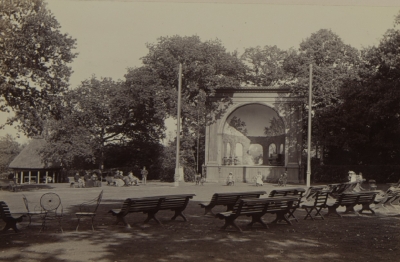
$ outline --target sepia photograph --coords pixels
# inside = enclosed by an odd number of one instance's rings
[[[400,2],[392,0],[327,0],[0,0],[0,261],[141,261],[341,261],[397,261],[400,254]]]

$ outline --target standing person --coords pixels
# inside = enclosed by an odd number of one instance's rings
[[[145,184],[146,184],[148,172],[146,169],[146,168],[144,165],[142,172],[141,170],[142,178],[142,183]]]

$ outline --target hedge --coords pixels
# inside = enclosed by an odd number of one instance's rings
[[[353,171],[357,173],[357,174],[362,173],[363,177],[367,181],[371,179],[375,180],[378,183],[394,183],[399,181],[400,177],[400,165],[322,165],[314,162],[311,166],[311,180],[315,183],[339,183],[348,181],[348,171]],[[304,177],[306,177],[306,173],[307,167],[302,170],[304,170]]]

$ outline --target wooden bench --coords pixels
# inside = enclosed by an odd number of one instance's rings
[[[147,219],[143,222],[146,223],[153,219],[159,224],[161,225],[161,222],[155,217],[156,213],[162,210],[170,210],[175,211],[175,215],[170,220],[174,220],[180,215],[186,222],[187,220],[183,213],[189,201],[196,194],[182,194],[180,195],[173,195],[157,196],[138,198],[129,198],[124,201],[121,209],[113,209],[108,212],[117,217],[116,224],[123,222],[126,227],[130,228],[130,225],[126,222],[125,217],[130,213],[141,212],[147,214]]]
[[[294,212],[295,212],[297,208],[299,208],[301,200],[302,197],[305,192],[305,189],[303,188],[286,188],[284,189],[276,189],[271,191],[269,195],[269,197],[274,197],[293,196],[297,196],[299,199],[299,201],[294,201],[292,207],[291,207],[288,215],[288,219],[293,218],[297,223],[298,221],[299,220],[295,217]]]
[[[345,206],[346,208],[345,212],[343,213],[355,212],[354,207],[359,204],[362,205],[362,209],[357,212],[361,214],[364,211],[371,211],[372,214],[376,214],[375,213],[370,207],[371,204],[374,203],[374,200],[378,192],[374,191],[367,191],[369,192],[349,193],[344,193],[339,196],[335,203],[326,205],[328,208],[328,213],[325,215],[328,216],[334,214],[340,217],[342,216],[337,212],[337,208],[340,206]]]
[[[234,206],[238,201],[239,199],[244,198],[259,198],[261,194],[262,195],[266,194],[266,192],[264,191],[253,191],[249,192],[239,192],[221,193],[217,193],[213,194],[213,195],[210,202],[206,203],[200,203],[201,208],[205,208],[205,212],[204,215],[210,213],[215,216],[211,209],[218,205],[227,206],[227,211],[228,211],[232,210]]]
[[[25,215],[21,215],[17,217],[13,217],[10,212],[8,205],[3,201],[0,201],[0,217],[6,224],[2,231],[6,231],[11,228],[17,233],[19,231],[16,224],[19,222],[22,222],[23,217],[25,217]]]
[[[291,221],[286,217],[294,201],[299,201],[299,197],[293,196],[290,197],[277,197],[269,198],[247,199],[240,199],[234,206],[231,211],[222,212],[217,214],[216,216],[221,219],[225,219],[225,224],[220,228],[224,230],[230,225],[237,229],[238,231],[242,232],[241,228],[235,224],[235,220],[240,216],[246,215],[252,217],[252,221],[247,225],[250,226],[257,222],[260,223],[263,227],[268,228],[267,224],[264,223],[261,218],[267,213],[276,214],[276,219],[270,223],[275,224],[281,221],[285,221],[287,224],[292,225]]]

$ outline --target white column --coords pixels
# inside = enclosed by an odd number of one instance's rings
[[[40,184],[40,171],[38,171],[37,180],[37,184]]]
[[[31,171],[29,171],[29,177],[28,175],[29,179],[28,184],[30,184],[31,180]]]
[[[55,175],[53,170],[53,176],[52,183],[56,183],[54,182],[55,180]]]
[[[48,182],[48,171],[46,171],[46,177],[45,184],[49,183]]]
[[[23,171],[21,171],[21,176],[20,180],[21,182],[19,183],[23,184]]]

